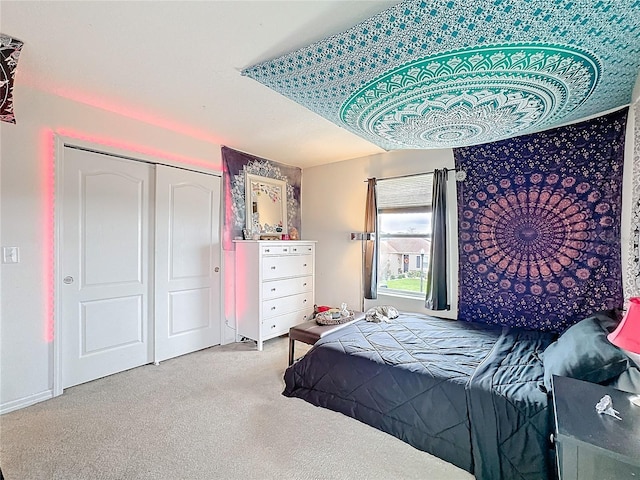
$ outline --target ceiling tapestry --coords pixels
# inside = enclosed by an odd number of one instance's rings
[[[640,66],[640,1],[571,2],[480,0],[472,3],[440,0],[427,2],[411,0],[401,2],[342,33],[269,61],[245,69],[243,73],[352,132],[387,150],[410,148],[438,148],[474,145],[540,131],[628,104]]]

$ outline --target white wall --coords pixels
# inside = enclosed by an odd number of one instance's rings
[[[316,302],[321,305],[338,306],[345,301],[350,308],[359,309],[361,304],[362,278],[362,242],[350,240],[350,232],[362,232],[364,227],[364,216],[367,186],[366,179],[371,177],[382,178],[431,171],[435,168],[454,168],[452,149],[440,150],[408,150],[391,152],[304,169],[301,204],[302,220],[302,229],[305,239],[317,240],[316,279]],[[380,294],[377,302],[367,302],[365,308],[374,304],[390,304],[407,311],[424,311],[424,300],[399,298]],[[457,249],[452,256],[453,285],[457,285]],[[449,183],[449,201],[455,205],[455,183],[452,179]],[[453,238],[457,238],[457,221],[453,210],[450,223]],[[439,316],[455,316],[456,304],[450,312],[438,312]],[[452,299],[456,300],[455,289]]]
[[[49,194],[53,179],[48,175],[52,172],[53,148],[52,137],[55,132],[85,137],[85,142],[103,141],[112,144],[103,147],[105,151],[130,151],[133,157],[156,157],[163,163],[178,165],[184,162],[196,161],[200,170],[221,170],[220,146],[206,141],[108,112],[28,87],[16,80],[15,101],[17,125],[0,122],[0,245],[20,247],[20,264],[2,265],[0,285],[0,412],[7,411],[50,397],[52,387],[52,352],[49,286],[47,282],[52,246],[46,232],[52,222]],[[136,153],[130,149],[137,149],[145,153]]]

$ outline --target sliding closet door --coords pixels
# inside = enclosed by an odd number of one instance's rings
[[[150,213],[153,184],[153,167],[144,163],[129,161],[103,154],[65,147],[62,162],[62,191],[58,213],[60,231],[58,285],[61,317],[59,321],[61,342],[62,384],[65,388],[148,363],[152,360],[152,345],[149,338],[150,273],[151,217]]]
[[[221,334],[220,245],[220,177],[164,166],[158,165],[156,175],[156,259],[155,282],[155,358],[156,362],[215,345],[220,343]]]

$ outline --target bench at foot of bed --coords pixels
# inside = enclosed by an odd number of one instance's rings
[[[292,365],[294,361],[294,344],[296,340],[313,346],[319,339],[329,334],[366,317],[363,312],[354,312],[353,320],[351,320],[345,323],[333,325],[320,325],[314,320],[305,322],[290,328],[289,335],[289,359],[288,366]]]

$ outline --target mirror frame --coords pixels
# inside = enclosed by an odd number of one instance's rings
[[[283,235],[288,234],[287,209],[287,182],[283,180],[274,179],[253,174],[245,173],[245,204],[246,208],[245,215],[245,227],[253,239],[257,233],[261,238],[266,237],[278,237],[282,238]],[[252,191],[251,184],[258,182],[280,188],[282,206],[281,213],[282,232],[272,231],[266,231],[261,229],[258,231],[254,228],[253,215],[253,210]]]

